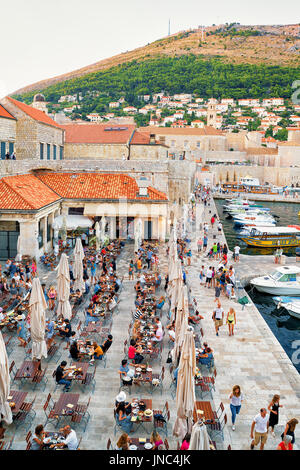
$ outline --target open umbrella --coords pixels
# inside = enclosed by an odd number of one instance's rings
[[[70,280],[68,260],[66,254],[62,253],[60,261],[58,267],[56,268],[58,271],[57,275],[58,297],[58,304],[57,315],[70,320],[72,315],[72,310],[69,302],[70,292]]]
[[[45,311],[47,308],[45,297],[41,286],[39,278],[34,278],[32,283],[32,287],[29,301],[30,315],[30,327],[32,343],[32,358],[41,359],[43,355],[47,359],[47,348],[45,340],[45,328],[46,324],[45,317]]]
[[[84,251],[82,245],[81,239],[78,237],[76,241],[74,252],[74,271],[73,269],[74,277],[74,287],[73,287],[75,291],[78,290],[82,293],[85,289],[85,284],[83,278],[83,267]]]
[[[195,387],[194,378],[196,371],[196,361],[194,337],[192,328],[188,327],[188,328],[185,334],[180,360],[177,379],[177,391],[176,395],[177,415],[173,431],[174,435],[183,439],[184,435],[192,428],[192,419],[195,401]]]
[[[200,414],[197,416],[199,416],[198,420],[194,425],[192,429],[191,437],[190,441],[189,450],[211,450],[209,438],[206,426],[203,421]]]
[[[12,424],[12,414],[11,409],[7,400],[10,392],[10,383],[9,366],[7,354],[4,341],[0,330],[0,421],[1,419],[1,413],[3,416],[3,420],[8,424]]]

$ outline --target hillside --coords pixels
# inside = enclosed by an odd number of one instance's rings
[[[16,91],[14,95],[31,95],[35,91],[40,91],[63,82],[85,76],[92,73],[109,70],[123,64],[131,63],[136,61],[140,63],[150,59],[156,59],[166,57],[179,57],[191,54],[204,60],[209,60],[218,57],[226,64],[241,65],[245,64],[258,66],[262,64],[273,66],[296,68],[300,66],[300,25],[292,25],[248,26],[236,24],[206,27],[203,34],[203,41],[201,29],[185,31],[169,36],[137,49],[125,52],[74,71],[26,86]]]

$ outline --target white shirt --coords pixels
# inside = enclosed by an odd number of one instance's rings
[[[255,431],[259,433],[266,433],[268,428],[267,429],[267,424],[269,420],[269,416],[268,414],[263,418],[260,413],[259,414],[255,416],[254,420],[255,424]]]
[[[239,254],[240,251],[240,247],[239,246],[235,246],[234,249],[234,253]]]
[[[162,328],[158,328],[156,331],[155,338],[156,341],[161,341],[163,337],[163,332]]]
[[[222,317],[224,312],[223,308],[219,307],[221,308],[216,308],[215,311],[215,319],[219,320],[223,318]]]
[[[208,278],[212,278],[212,270],[208,269],[206,273],[206,277]]]
[[[169,336],[173,339],[175,339],[175,331],[173,330],[169,330]]]
[[[78,442],[76,434],[74,430],[71,430],[71,431],[63,442],[67,445],[69,450],[76,450],[78,446]]]
[[[234,406],[240,406],[243,399],[244,398],[242,393],[241,392],[240,396],[236,397],[238,396],[233,395],[231,399],[231,404]]]

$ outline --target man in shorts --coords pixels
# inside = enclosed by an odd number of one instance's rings
[[[214,310],[212,318],[213,318],[215,325],[216,335],[219,336],[219,329],[223,324],[224,315],[224,311],[221,305],[220,301],[218,301],[216,309]]]
[[[240,247],[237,244],[234,248],[234,258],[235,262],[238,262],[239,260]]]
[[[261,408],[260,413],[256,415],[252,423],[251,428],[251,433],[250,435],[252,440],[250,449],[253,450],[255,446],[259,444],[260,442],[260,450],[263,450],[265,444],[267,440],[269,423],[269,414],[268,416],[267,411],[265,408]],[[254,432],[254,437],[253,434],[253,430]]]

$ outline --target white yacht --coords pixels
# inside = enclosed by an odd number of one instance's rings
[[[235,225],[243,225],[250,224],[261,225],[265,226],[265,223],[276,225],[276,221],[275,220],[272,216],[268,214],[258,215],[259,214],[255,215],[239,214],[241,215],[237,215],[233,216],[234,221]]]
[[[277,268],[273,273],[265,276],[253,278],[249,283],[254,286],[258,291],[276,296],[300,296],[300,267],[292,266],[282,266]]]

